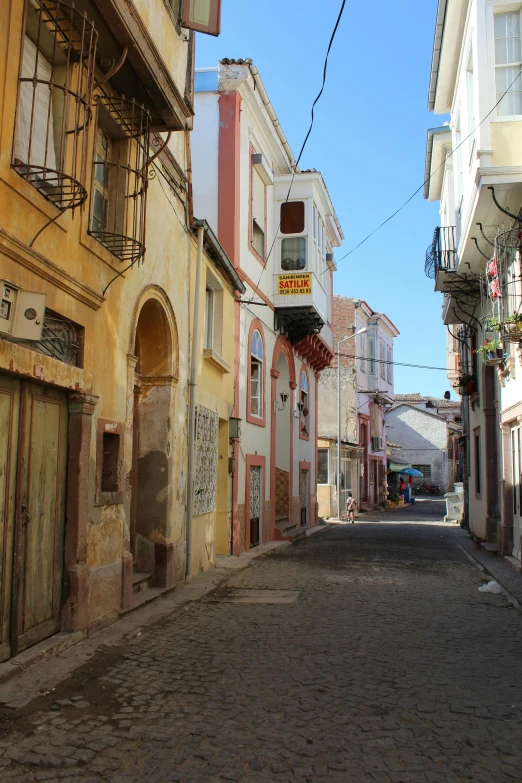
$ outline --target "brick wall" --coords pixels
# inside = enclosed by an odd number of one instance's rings
[[[337,351],[337,343],[345,337],[353,333],[353,328],[355,324],[355,300],[351,298],[337,295],[333,297],[333,321],[334,351]],[[352,340],[341,346],[341,353],[354,355],[354,341]],[[354,359],[341,357],[341,367],[351,367],[354,363]],[[336,357],[332,363],[332,367],[337,367]]]

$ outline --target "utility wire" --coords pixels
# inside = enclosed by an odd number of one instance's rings
[[[353,253],[369,240],[375,234],[402,211],[424,187],[442,167],[444,167],[446,162],[478,129],[491,115],[498,106],[522,73],[522,69],[492,108],[473,130],[449,153],[441,165],[436,168],[430,175],[398,209],[381,223],[353,248],[335,262],[339,263]]]
[[[446,372],[451,371],[455,368],[447,368],[428,366],[390,361],[367,357],[341,353],[339,356],[343,358],[353,359],[382,364],[394,365],[421,369],[445,371]]]

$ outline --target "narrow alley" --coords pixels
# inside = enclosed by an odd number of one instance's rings
[[[77,783],[144,783],[232,781],[255,783],[278,781],[409,783],[470,781],[486,783],[520,780],[522,718],[521,617],[504,596],[479,593],[477,588],[486,577],[471,564],[456,543],[462,530],[441,523],[444,503],[428,500],[404,511],[382,516],[362,515],[355,525],[339,525],[257,560],[200,601],[188,604],[167,620],[145,628],[132,642],[101,652],[55,689],[18,711],[3,709],[0,726],[0,778],[4,781],[73,781]]]

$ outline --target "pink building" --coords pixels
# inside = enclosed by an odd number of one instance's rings
[[[299,170],[255,66],[248,60],[221,60],[220,66],[195,72],[195,124],[192,136],[194,203],[195,215],[205,215],[248,290],[236,304],[234,324],[223,324],[223,337],[236,340],[234,368],[235,398],[233,415],[241,420],[241,431],[234,448],[232,517],[217,535],[217,554],[238,553],[269,540],[291,538],[317,523],[317,469],[318,381],[320,373],[333,359],[332,300],[333,248],[340,245],[343,235],[320,172]],[[207,281],[209,302],[213,297],[212,280]]]

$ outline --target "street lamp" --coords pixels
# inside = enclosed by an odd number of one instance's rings
[[[338,518],[341,519],[341,489],[340,485],[341,467],[341,375],[340,352],[340,348],[341,344],[348,340],[368,331],[367,326],[340,340],[337,345],[338,382],[338,432],[337,455],[338,462],[337,469],[337,504]]]

